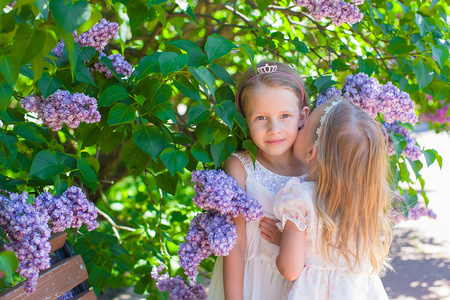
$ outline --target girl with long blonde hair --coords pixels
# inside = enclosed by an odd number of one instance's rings
[[[339,99],[316,107],[306,120],[294,144],[294,156],[306,165],[308,181],[302,182],[295,178],[286,183],[276,196],[274,204],[274,214],[280,221],[279,226],[282,231],[279,254],[275,262],[281,274],[288,280],[294,282],[288,291],[288,299],[388,299],[378,274],[388,266],[387,258],[391,240],[390,226],[386,212],[390,202],[389,186],[387,180],[387,149],[385,137],[379,123],[353,104]]]

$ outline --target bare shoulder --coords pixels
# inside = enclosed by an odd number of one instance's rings
[[[232,155],[227,159],[225,163],[224,168],[225,173],[231,176],[236,179],[238,185],[245,189],[245,183],[247,176],[246,170],[245,169],[240,159],[235,156]]]

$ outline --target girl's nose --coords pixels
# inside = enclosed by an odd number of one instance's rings
[[[268,132],[271,134],[276,134],[280,132],[281,132],[281,125],[275,120],[273,120],[269,122]]]

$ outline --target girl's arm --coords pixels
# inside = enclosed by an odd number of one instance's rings
[[[243,286],[244,276],[245,256],[247,240],[246,233],[246,224],[244,219],[241,215],[233,219],[237,229],[237,240],[236,244],[230,252],[228,256],[224,256],[223,263],[223,275],[225,299],[230,300],[243,300]],[[224,171],[229,175],[233,177],[237,180],[238,185],[245,189],[245,183],[247,174],[240,160],[237,157],[231,156],[226,160]]]
[[[286,223],[282,234],[279,254],[276,260],[276,264],[278,269],[283,277],[290,281],[293,281],[299,277],[304,267],[305,261],[305,251],[306,235],[305,231],[300,231],[297,227],[293,222],[288,220]]]

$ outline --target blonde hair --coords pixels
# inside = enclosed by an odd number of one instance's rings
[[[251,92],[255,89],[263,86],[268,87],[278,87],[287,88],[293,92],[299,98],[299,107],[309,106],[309,98],[306,92],[303,80],[295,70],[283,63],[274,61],[262,61],[255,66],[258,68],[264,66],[265,64],[276,65],[279,72],[262,74],[256,76],[253,67],[248,68],[239,81],[237,91],[239,91],[238,96],[239,98],[235,101],[240,104],[238,106],[240,112],[244,115],[245,100]],[[295,78],[295,80],[288,76],[281,74],[283,73],[287,74]]]
[[[378,273],[388,268],[387,258],[391,241],[391,228],[386,212],[390,203],[390,191],[387,178],[388,171],[386,142],[380,124],[373,119],[358,107],[347,101],[340,101],[336,106],[332,107],[323,121],[320,136],[316,136],[317,146],[317,171],[315,195],[315,203],[318,216],[323,222],[321,238],[322,255],[328,260],[336,259],[335,254],[344,257],[351,270],[359,270],[369,258],[373,273]]]

